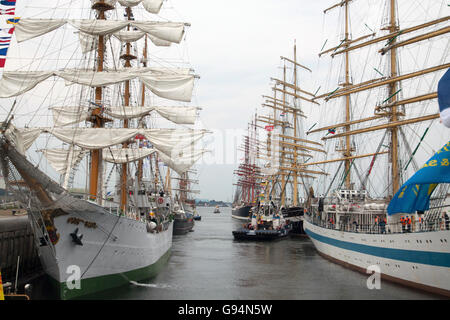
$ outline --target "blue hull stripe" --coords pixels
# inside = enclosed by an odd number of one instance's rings
[[[444,267],[450,267],[450,253],[446,253],[425,251],[408,250],[387,248],[358,244],[335,239],[317,234],[305,228],[306,233],[312,238],[318,241],[340,248],[383,258],[422,264]]]

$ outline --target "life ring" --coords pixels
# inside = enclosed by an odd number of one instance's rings
[[[163,204],[164,200],[161,196],[159,199],[158,197],[158,202],[159,204]]]

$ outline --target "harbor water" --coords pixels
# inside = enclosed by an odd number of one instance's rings
[[[197,209],[202,218],[195,222],[194,231],[186,235],[174,236],[171,255],[165,268],[153,279],[84,297],[86,299],[159,300],[273,300],[332,299],[336,300],[349,299],[377,300],[382,299],[441,299],[442,297],[419,291],[381,280],[381,289],[368,289],[367,282],[370,275],[356,272],[331,262],[319,255],[308,238],[293,237],[273,242],[238,242],[233,239],[232,231],[244,223],[231,218],[231,208],[220,208],[220,214],[213,214],[213,207],[202,207]],[[32,299],[54,299],[47,292],[48,280],[43,276],[33,283]]]

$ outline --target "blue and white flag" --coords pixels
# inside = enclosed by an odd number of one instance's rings
[[[424,211],[429,209],[429,203],[431,195],[439,183],[450,183],[450,141],[449,141],[428,160],[421,169],[416,172],[411,178],[402,185],[389,204],[387,210],[389,216],[397,213],[414,213],[417,211]]]
[[[440,117],[443,123],[446,127],[450,128],[450,67],[439,81],[438,86],[438,100],[440,112]]]

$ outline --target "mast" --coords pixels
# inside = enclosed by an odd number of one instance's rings
[[[138,185],[140,185],[142,180],[143,174],[143,160],[139,160],[138,163]],[[143,52],[143,66],[144,68],[147,67],[147,35],[145,35],[145,42]],[[145,104],[145,85],[146,84],[142,83],[141,98],[141,106],[144,106]],[[140,123],[142,127],[142,122],[140,122]]]
[[[286,63],[284,63],[283,70],[283,113],[285,114],[286,110],[286,106],[285,108],[286,102]],[[286,201],[285,194],[285,187],[284,187],[286,183],[285,180],[285,175],[282,175],[281,180],[281,192],[280,196],[281,200],[281,205],[284,206]],[[285,154],[283,153],[281,154],[280,167],[284,162],[284,158]],[[285,129],[285,124],[283,121],[282,126],[282,134],[284,135],[286,134]],[[285,151],[285,145],[286,144],[282,143],[282,151]],[[284,143],[284,138],[282,138],[282,139]]]
[[[298,150],[296,145],[294,148],[293,161],[293,163],[292,161],[294,171],[292,172],[293,178],[293,205],[294,207],[298,205],[298,191],[297,168],[297,164],[298,156],[297,152]],[[294,40],[294,86],[295,86],[294,90],[294,94],[297,94],[297,67],[296,62],[297,64],[296,53],[296,43]],[[295,109],[293,113],[294,131],[294,141],[296,140],[297,136],[297,112]],[[296,104],[293,105],[296,106]]]
[[[398,127],[391,127],[390,159],[391,163],[392,189],[391,197],[397,192],[400,186],[400,181],[398,163]],[[397,100],[397,83],[395,81],[389,84],[389,97],[391,97],[390,102],[393,104],[390,111],[390,122],[395,123],[398,119],[397,106],[394,104]],[[396,0],[390,0],[390,21],[389,30],[391,33],[396,32],[399,30],[396,19]],[[390,77],[395,79],[397,76],[397,48],[393,47],[390,51]],[[394,47],[396,42],[396,37],[394,37],[391,43]]]
[[[99,175],[101,171],[101,149],[90,151],[91,160],[89,181],[89,194],[91,200],[99,201],[98,188],[99,190]],[[104,64],[104,55],[105,51],[104,40],[104,35],[99,35],[97,54],[97,72],[102,72]],[[97,20],[106,20],[105,11],[113,9],[115,8],[107,4],[106,4],[104,0],[100,0],[91,7],[96,10],[98,13]],[[100,128],[104,126],[104,120],[101,115],[101,106],[93,110],[92,115],[95,119],[93,121],[93,128]],[[95,102],[98,106],[102,105],[102,87],[95,87]]]
[[[127,172],[128,168],[128,164],[123,162],[121,173],[121,181],[120,185],[121,193],[120,207],[122,212],[125,213],[126,211],[128,196],[128,176]],[[125,60],[125,68],[130,68],[131,64],[130,60],[137,58],[130,53],[131,46],[130,42],[126,42],[126,53],[120,57]],[[124,104],[125,108],[130,107],[130,80],[126,80],[125,83],[124,100]],[[127,6],[126,11],[128,20],[131,20],[132,14],[131,8]],[[124,119],[123,128],[129,128],[129,123],[128,119]],[[128,148],[128,143],[123,143],[122,146],[124,148]],[[131,29],[128,25],[127,30]]]
[[[352,40],[349,39],[350,35],[349,30],[349,7],[348,0],[345,0],[345,35],[344,40],[346,43],[345,47],[348,47],[348,42]],[[345,162],[345,174],[346,172],[345,183],[346,189],[351,189],[351,172],[350,174],[351,160],[346,159]],[[350,82],[349,59],[349,55],[348,50],[345,54],[345,79],[344,88],[352,84]],[[350,109],[350,96],[348,93],[345,97],[345,121],[348,122],[351,120]],[[345,136],[345,149],[343,153],[343,157],[351,157],[351,151],[350,136]],[[345,125],[345,131],[350,131],[350,125]]]

